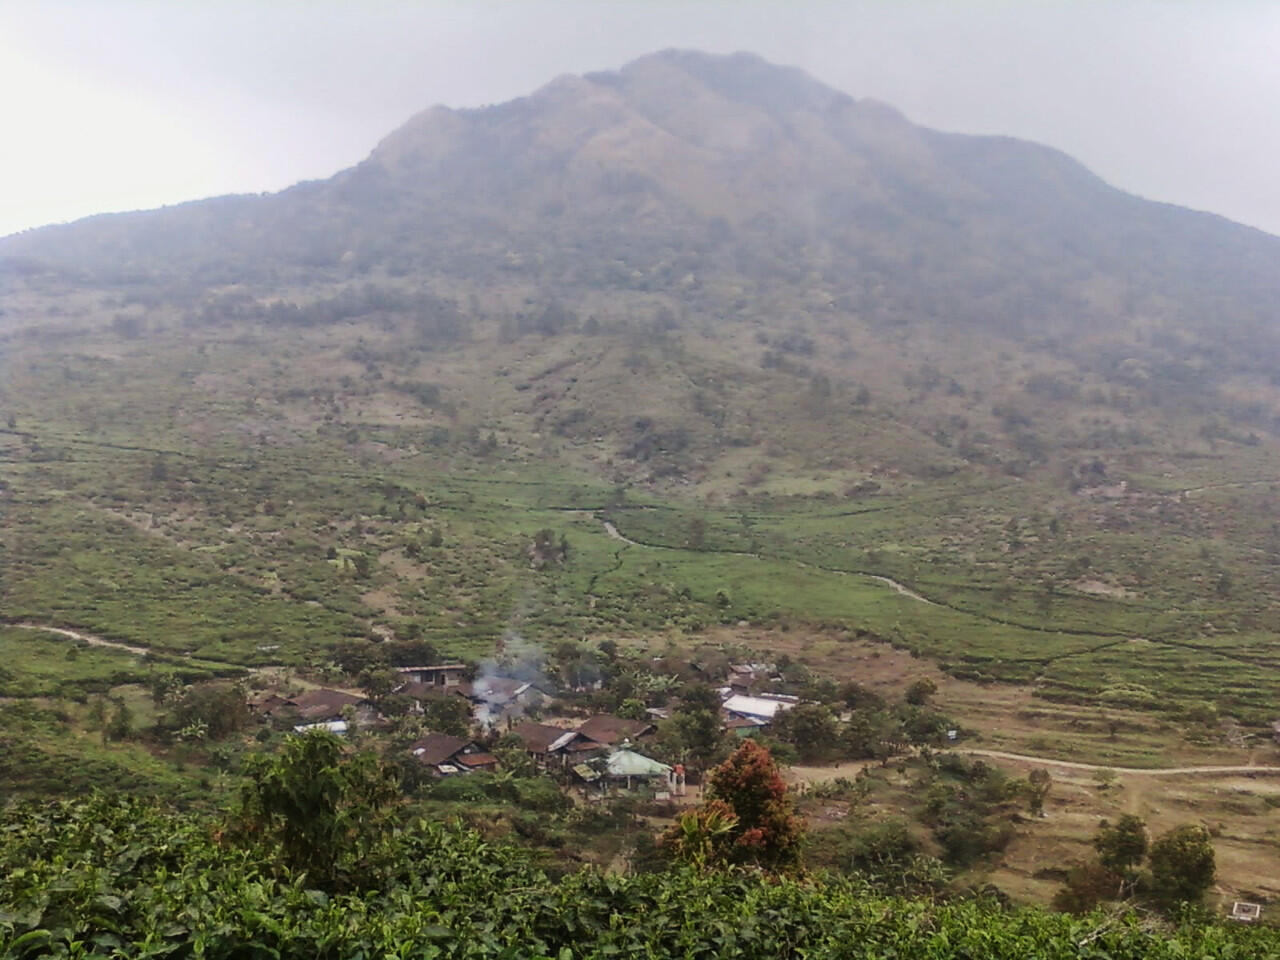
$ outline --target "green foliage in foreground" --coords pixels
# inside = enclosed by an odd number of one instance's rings
[[[1280,957],[1280,939],[1274,930],[1190,923],[1154,931],[1128,920],[1056,915],[1033,909],[1004,912],[981,902],[946,904],[869,897],[864,888],[842,882],[770,878],[750,872],[681,872],[624,877],[585,871],[555,881],[531,867],[522,855],[459,828],[417,821],[393,834],[394,854],[380,883],[360,893],[331,895],[312,888],[304,875],[288,872],[263,850],[226,843],[214,821],[172,812],[140,800],[97,800],[8,808],[0,826],[0,957],[107,955],[125,957],[396,957],[517,958],[658,957],[1006,958],[1148,960],[1178,957],[1263,960]]]

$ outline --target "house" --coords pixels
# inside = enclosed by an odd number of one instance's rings
[[[634,741],[653,733],[656,728],[650,720],[633,720],[606,714],[595,714],[578,727],[578,733],[584,737],[599,744],[612,747],[627,741]]]
[[[722,719],[723,730],[737,737],[742,738],[750,736],[768,726],[769,722],[761,719],[731,714],[723,714]]]
[[[799,698],[780,694],[764,694],[753,696],[742,694],[732,694],[722,702],[722,709],[727,715],[771,723],[779,712],[791,709],[800,702]]]
[[[537,686],[532,682],[500,677],[480,677],[469,683],[460,683],[451,689],[472,702],[474,706],[473,714],[477,723],[482,726],[491,726],[504,716],[521,715],[527,708],[539,706],[549,698],[548,693]]]
[[[479,769],[491,769],[497,766],[496,758],[480,749],[472,740],[440,733],[431,733],[411,744],[408,750],[418,761],[440,775],[447,775]]]
[[[456,663],[429,666],[418,666],[398,667],[397,671],[405,681],[436,687],[449,687],[456,686],[464,682],[468,667],[464,664]]]
[[[769,681],[773,672],[772,665],[760,663],[729,664],[727,684],[734,693],[749,693],[759,685]]]
[[[658,792],[675,792],[676,777],[672,767],[628,749],[617,749],[611,751],[608,755],[573,765],[573,773],[585,784],[597,787],[602,793],[612,789],[624,789],[628,791],[638,788],[646,788]]]
[[[290,699],[281,695],[275,691],[260,691],[250,695],[246,701],[249,708],[256,713],[269,717],[282,708],[292,703]]]
[[[440,685],[412,680],[397,688],[396,693],[409,698],[413,704],[413,712],[422,713],[426,701],[454,696],[464,699],[468,699],[466,694],[470,690],[465,682],[451,685]]]
[[[364,697],[329,688],[316,688],[303,693],[291,699],[292,707],[300,718],[310,722],[329,721],[343,719],[344,710],[349,706],[359,713],[367,713],[371,718],[373,714],[372,704]]]
[[[527,721],[513,727],[510,732],[521,739],[527,752],[541,765],[557,762],[563,765],[599,748],[599,744],[580,735],[578,731]]]
[[[323,731],[335,734],[339,736],[345,736],[348,731],[349,725],[345,720],[332,720],[310,723],[298,724],[293,727],[295,733],[307,733],[313,731]]]
[[[293,697],[273,697],[265,700],[260,708],[265,715],[290,722],[297,731],[324,728],[339,734],[345,733],[347,728],[345,711],[349,708],[355,711],[357,725],[368,726],[378,718],[373,706],[367,698],[328,688],[315,688]]]

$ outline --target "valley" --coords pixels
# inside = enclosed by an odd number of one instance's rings
[[[919,785],[986,775],[929,753],[953,750],[1022,778],[1041,767],[1054,777],[1042,819],[1004,809],[1008,845],[956,866],[956,888],[993,884],[1018,902],[1048,903],[1103,818],[1137,813],[1159,830],[1204,823],[1220,856],[1213,905],[1280,898],[1276,720],[1280,715],[1280,417],[1279,239],[1225,221],[1120,194],[1056,151],[1016,141],[942,134],[758,60],[667,52],[612,73],[563,79],[513,103],[471,111],[429,110],[389,136],[356,168],[273,195],[229,197],[0,238],[0,694],[6,786],[32,798],[114,785],[195,808],[230,803],[246,760],[290,731],[278,722],[211,741],[178,735],[165,685],[267,692],[334,686],[356,698],[369,678],[343,662],[352,650],[415,643],[473,670],[519,645],[558,660],[599,658],[610,643],[635,672],[688,679],[704,660],[787,661],[797,673],[779,685],[809,697],[853,683],[896,705],[925,677],[945,724],[880,757],[790,764],[817,830],[906,816],[920,835]],[[558,869],[580,860],[622,870],[641,821],[627,808],[604,842],[571,816],[418,783],[429,810],[525,840]],[[672,682],[613,703],[665,710]],[[582,690],[558,689],[579,713],[591,706]],[[108,736],[108,701],[130,734]]]

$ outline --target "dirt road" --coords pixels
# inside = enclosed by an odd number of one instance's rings
[[[1140,776],[1172,776],[1193,775],[1248,774],[1280,775],[1280,766],[1250,765],[1203,766],[1163,768],[1139,768],[1110,766],[1069,761],[998,751],[975,749],[965,749],[957,751],[968,755],[1038,764],[1088,772],[1110,770],[1118,774]]]
[[[973,749],[963,749],[954,751],[972,756],[1011,761],[1083,772],[1112,771],[1118,775],[1144,777],[1208,776],[1222,775],[1253,775],[1280,776],[1280,766],[1252,765],[1198,766],[1154,769],[1106,766],[991,750]],[[865,768],[879,765],[881,761],[865,760],[826,766],[797,765],[786,769],[784,773],[787,780],[798,785],[807,785],[831,781],[842,777],[852,778]]]
[[[57,634],[89,645],[119,649],[138,655],[145,655],[150,652],[145,648],[106,639],[98,636],[64,628],[32,623],[23,622],[10,624],[8,626],[21,629],[34,630]]]

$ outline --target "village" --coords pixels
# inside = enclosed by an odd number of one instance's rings
[[[737,738],[769,736],[779,717],[800,705],[819,709],[818,702],[782,690],[791,686],[773,662],[727,663],[717,683],[700,668],[683,662],[675,673],[698,673],[700,682],[684,682],[680,695],[654,694],[644,698],[624,697],[618,713],[593,710],[592,705],[608,698],[610,671],[600,670],[565,689],[537,671],[515,664],[508,672],[537,673],[533,679],[507,675],[493,664],[450,663],[390,667],[394,677],[378,692],[345,686],[315,686],[290,694],[269,687],[248,697],[251,710],[270,726],[298,733],[321,729],[342,736],[359,735],[403,741],[405,729],[421,733],[400,748],[432,779],[498,770],[513,755],[587,802],[624,794],[678,803],[712,760]],[[702,714],[701,744],[660,734],[660,728],[692,713]],[[620,672],[626,692],[633,693],[637,671]],[[671,666],[655,658],[649,668]]]

